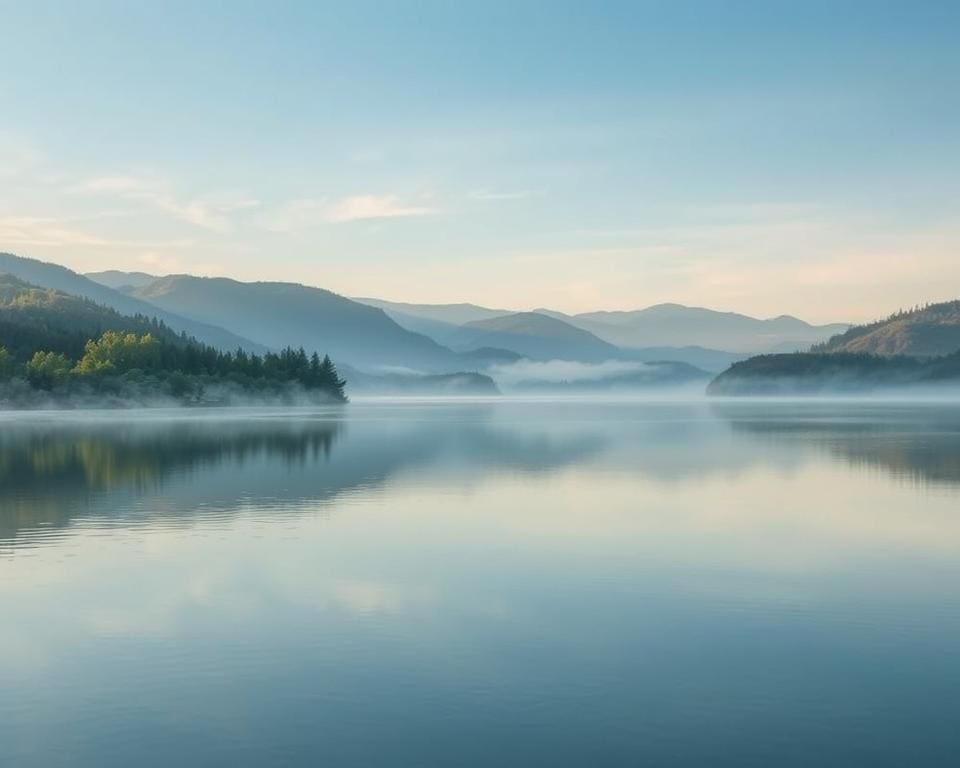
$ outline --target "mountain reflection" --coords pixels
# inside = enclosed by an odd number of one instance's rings
[[[264,462],[281,467],[314,465],[327,460],[341,426],[335,422],[320,421],[300,423],[255,421],[245,422],[123,422],[111,420],[105,423],[23,424],[6,425],[0,434],[0,538],[13,538],[26,529],[54,529],[68,525],[75,516],[84,514],[121,515],[133,510],[133,501],[144,496],[160,496],[172,501],[173,481],[214,473],[225,465],[240,469],[260,467]],[[188,503],[173,512],[186,511]]]
[[[121,420],[113,415],[102,421],[31,422],[14,420],[0,428],[0,539],[14,539],[30,530],[47,531],[62,529],[78,518],[127,523],[139,519],[177,518],[184,522],[195,516],[238,512],[244,505],[280,509],[327,501],[353,489],[384,485],[390,478],[426,465],[441,464],[445,476],[458,477],[497,468],[533,473],[548,471],[599,452],[605,445],[599,434],[581,430],[514,430],[492,422],[488,407],[465,406],[444,411],[441,418],[424,417],[411,407],[403,416],[346,419],[340,414],[233,415],[229,418]]]
[[[467,489],[498,474],[539,475],[575,468],[587,485],[603,473],[616,473],[649,483],[680,484],[714,475],[732,477],[757,467],[786,472],[804,462],[819,461],[872,468],[911,481],[960,485],[960,414],[949,408],[899,408],[822,404],[815,405],[595,403],[527,404],[509,403],[353,406],[345,411],[268,414],[238,411],[229,415],[150,418],[109,416],[104,420],[7,418],[0,427],[0,539],[20,544],[56,534],[82,520],[97,525],[155,523],[184,526],[203,517],[236,514],[251,507],[275,516],[319,507],[346,493],[408,483]]]
[[[960,408],[946,404],[921,404],[903,405],[831,402],[763,405],[751,404],[721,403],[713,406],[714,413],[726,420],[736,434],[748,436],[775,450],[785,450],[792,446],[801,446],[824,453],[851,466],[881,471],[894,477],[912,482],[931,484],[960,485]]]
[[[328,456],[339,427],[335,422],[304,425],[278,424],[235,424],[199,425],[180,423],[172,426],[152,425],[119,425],[36,430],[11,430],[0,436],[0,487],[5,493],[74,490],[101,491],[125,486],[143,488],[158,484],[166,476],[181,469],[201,467],[205,464],[226,461],[245,462],[254,455],[267,453],[284,463],[301,463]]]

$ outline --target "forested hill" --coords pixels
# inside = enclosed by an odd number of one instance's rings
[[[838,352],[834,353],[799,353],[757,356],[734,364],[710,383],[707,393],[714,396],[771,396],[820,395],[875,392],[884,390],[949,389],[955,392],[960,388],[960,352],[947,356],[926,359],[907,356],[882,356],[859,353]]]
[[[83,298],[68,295],[59,291],[34,286],[8,274],[0,274],[0,344],[15,358],[25,362],[39,349],[63,354],[73,359],[81,357],[87,340],[100,337],[107,330],[142,334],[151,333],[158,341],[181,345],[188,342],[161,322],[142,315],[127,316]]]
[[[865,325],[855,326],[823,343],[813,348],[812,352],[837,352],[866,353],[885,356],[902,355],[921,357],[932,357],[948,355],[960,350],[960,301],[951,301],[895,313],[886,319]]]
[[[184,332],[202,342],[222,350],[234,350],[241,347],[248,352],[264,352],[265,347],[224,328],[181,316],[105,286],[60,265],[0,252],[0,273],[9,274],[32,285],[54,290],[73,296],[88,299],[100,305],[109,307],[126,316],[144,315],[157,317],[178,332]]]
[[[0,275],[0,407],[82,406],[87,407],[181,403],[213,405],[243,402],[343,402],[345,385],[331,359],[289,347],[278,353],[248,354],[242,350],[226,353],[171,330],[162,322],[145,316],[126,316],[88,300],[31,285],[9,275]]]

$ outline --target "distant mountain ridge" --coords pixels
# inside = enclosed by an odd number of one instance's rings
[[[276,282],[245,283],[230,279],[174,275],[161,278],[134,290],[132,295],[143,301],[197,321],[226,326],[268,348],[289,344],[328,354],[345,364],[360,368],[400,367],[439,371],[460,370],[460,360],[451,350],[427,337],[402,328],[380,309],[356,302],[329,291],[296,283]]]
[[[549,360],[554,359],[589,362],[600,362],[617,358],[620,354],[620,349],[573,325],[546,315],[530,312],[493,317],[467,323],[461,327],[455,346],[467,348],[486,347],[500,347],[512,350],[533,360]]]
[[[768,319],[760,319],[737,313],[667,303],[632,311],[603,311],[584,313],[571,316],[569,322],[590,331],[606,341],[628,348],[639,348],[653,346],[699,346],[739,353],[752,353],[766,351],[791,351],[805,349],[847,329],[849,325],[840,323],[816,326],[789,315],[783,315]]]
[[[908,355],[918,357],[931,357],[949,355],[960,350],[960,300],[934,304],[909,311],[896,313],[883,320],[865,325],[852,327],[815,348],[819,352],[835,352],[866,353],[884,356]]]
[[[576,314],[569,314],[546,308],[538,308],[530,311],[561,321],[592,334],[602,341],[626,349],[698,347],[742,355],[804,350],[848,329],[849,323],[814,325],[789,315],[760,319],[737,313],[666,303],[631,311],[599,311]],[[507,310],[492,309],[471,304],[407,304],[370,299],[357,299],[384,308],[400,324],[431,336],[442,343],[455,343],[456,328],[476,320],[486,320],[519,313]]]
[[[372,365],[452,372],[463,369],[465,364],[482,366],[492,356],[475,352],[481,346],[499,351],[495,356],[521,355],[536,360],[556,358],[588,362],[618,358],[638,361],[674,360],[715,372],[754,353],[773,353],[805,350],[848,329],[848,324],[812,325],[787,314],[768,319],[675,304],[662,304],[634,311],[600,311],[570,315],[546,308],[523,313],[466,303],[418,304],[367,298],[349,299],[322,289],[291,283],[241,283],[224,278],[199,278],[183,275],[152,279],[148,274],[107,271],[92,276],[127,291],[132,296],[194,320],[223,325],[269,347],[279,338],[290,340],[289,316],[299,305],[298,337],[308,348],[320,338],[335,343],[330,335],[362,318],[360,325],[382,326],[381,338],[395,338],[399,346],[381,344],[376,333],[360,333],[349,350],[333,348],[333,354],[348,363],[363,367]],[[210,293],[214,286],[232,285],[233,303],[240,302],[251,311],[230,311]],[[333,302],[353,318],[349,323],[331,310]],[[269,330],[281,317],[286,317],[284,331]],[[205,285],[206,289],[188,297],[187,283],[194,287]],[[278,309],[259,314],[261,302]],[[369,312],[384,313],[378,321]],[[171,292],[172,281],[179,281],[179,287]],[[203,280],[224,282],[196,283]]]

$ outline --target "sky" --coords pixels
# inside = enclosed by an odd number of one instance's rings
[[[788,313],[813,321],[865,321],[924,302],[960,298],[960,10],[958,2],[523,2],[98,2],[0,1],[0,249],[84,270],[116,269],[304,282],[349,295],[415,302],[469,302],[514,309],[542,307],[575,312],[676,302],[767,317]]]

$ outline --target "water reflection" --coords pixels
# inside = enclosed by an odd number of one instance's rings
[[[32,530],[48,533],[68,526],[75,517],[102,521],[185,517],[235,511],[246,505],[290,509],[331,500],[352,490],[379,487],[397,478],[415,481],[418,475],[443,476],[448,483],[470,485],[491,472],[522,474],[551,473],[568,466],[597,466],[663,482],[683,483],[691,478],[734,475],[758,466],[786,471],[810,460],[842,460],[851,466],[879,470],[899,479],[953,485],[960,484],[960,413],[955,409],[836,404],[776,405],[740,404],[682,405],[573,402],[533,408],[523,403],[355,406],[351,411],[276,413],[255,411],[129,418],[69,415],[56,419],[8,418],[0,431],[0,539],[14,539]]]
[[[148,515],[154,519],[235,512],[246,506],[290,509],[328,501],[353,490],[381,486],[390,478],[440,464],[451,478],[463,478],[497,468],[516,472],[541,473],[600,452],[604,446],[601,431],[557,426],[533,431],[498,422],[490,407],[468,405],[444,410],[440,419],[433,409],[357,409],[348,421],[342,411],[275,413],[253,411],[138,417],[67,414],[60,420],[9,417],[0,433],[0,538],[14,538],[33,529],[46,533],[69,525],[74,518],[131,520]]]
[[[528,403],[363,404],[332,411],[179,413],[160,417],[0,416],[0,763],[19,766],[316,765],[370,766],[487,765],[938,765],[960,748],[954,723],[960,630],[960,530],[956,416],[950,411],[849,406],[663,404],[583,401]]]
[[[757,440],[761,451],[784,451],[796,446],[826,454],[855,468],[879,471],[901,480],[951,486],[960,485],[960,405],[911,403],[907,404],[859,402],[742,404],[724,402],[711,405],[717,417],[725,419],[736,433]]]

